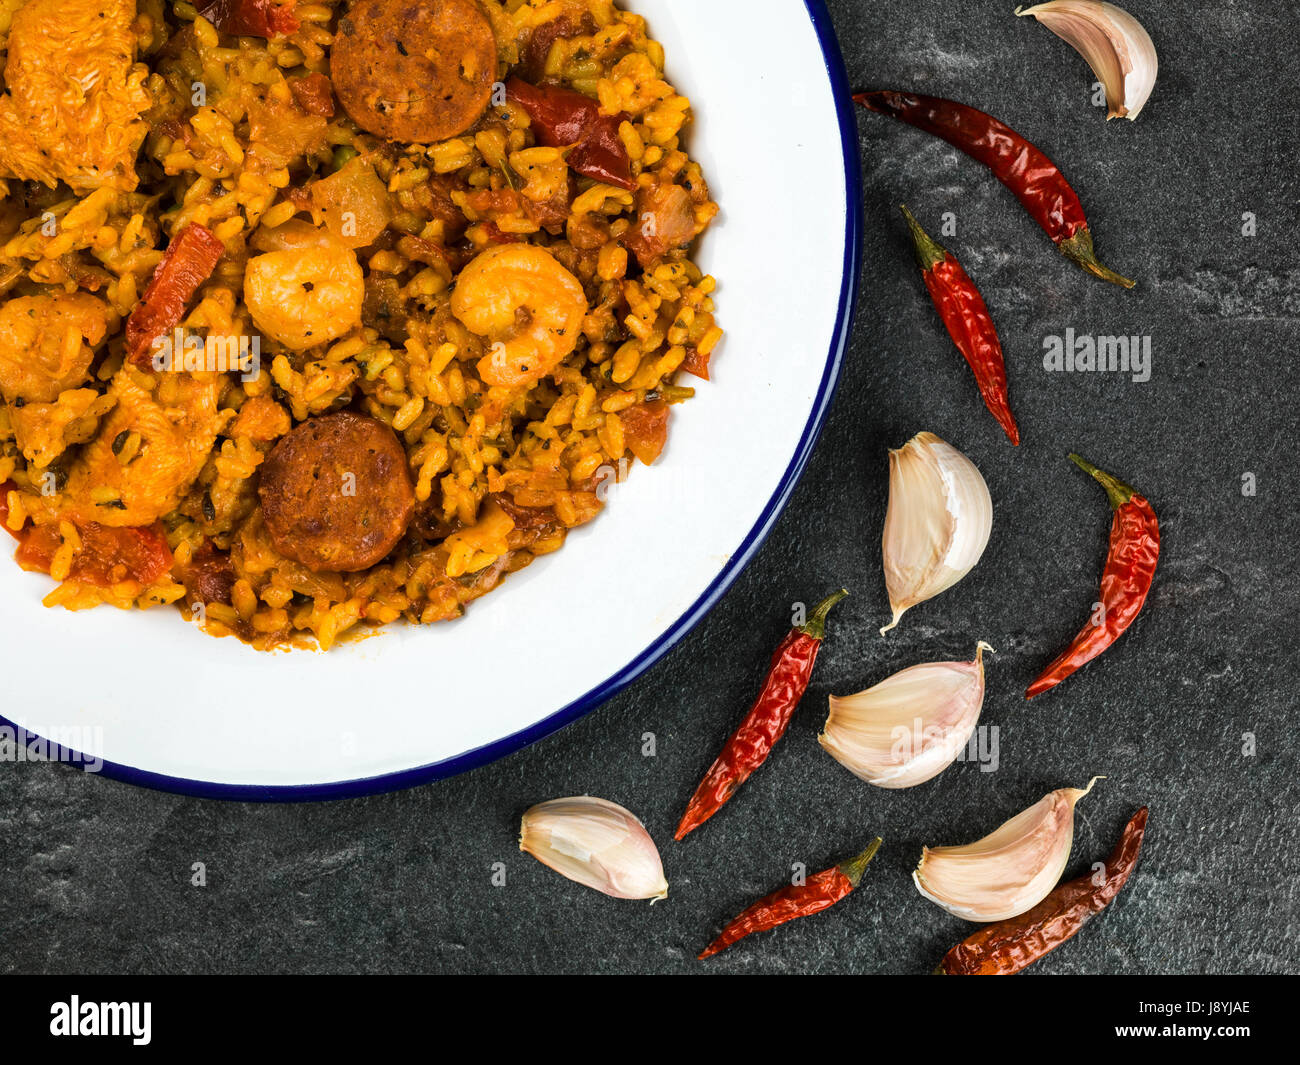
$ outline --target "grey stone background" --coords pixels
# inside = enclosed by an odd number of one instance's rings
[[[1031,973],[1297,972],[1297,792],[1295,778],[1296,537],[1297,235],[1295,14],[1286,3],[1129,0],[1159,46],[1162,74],[1139,121],[1106,123],[1088,99],[1092,79],[1080,58],[1042,27],[1013,17],[1011,0],[893,5],[833,0],[831,6],[854,87],[899,86],[961,98],[998,115],[1053,155],[1081,193],[1104,261],[1141,281],[1130,293],[1088,278],[1065,261],[996,181],[948,147],[881,116],[860,115],[867,250],[855,333],[835,408],[807,473],[763,551],[695,634],[622,695],[559,734],[482,770],[395,795],[314,805],[234,805],[154,793],[50,765],[0,765],[0,971],[19,972],[925,972],[971,928],[920,898],[909,879],[922,845],[974,840],[1051,789],[1109,775],[1079,807],[1071,876],[1108,853],[1122,823],[1143,802],[1153,811],[1141,867],[1115,906]],[[856,691],[915,661],[970,658],[977,637],[994,644],[983,723],[1000,726],[1000,769],[962,763],[915,790],[888,793],[859,783],[817,747],[827,693]],[[913,612],[887,640],[875,635],[888,613],[877,551],[887,484],[886,451],[925,427],[963,448],[984,471],[998,514],[985,559],[961,585]],[[721,815],[679,845],[670,836],[686,798],[747,705],[795,600],[813,600],[843,582],[854,594],[839,609],[813,685],[782,744]],[[1093,600],[1110,517],[1103,492],[1064,459],[1075,449],[1140,487],[1160,512],[1165,542],[1156,586],[1137,626],[1100,661],[1030,705],[1022,689],[1075,631]],[[569,883],[515,849],[519,814],[534,801],[589,791],[633,808],[661,843],[672,896],[657,906],[611,900]],[[982,287],[1004,341],[1024,444],[1013,451],[986,412],[924,293],[895,204],[904,199],[934,232],[949,209],[960,227],[946,242]],[[830,912],[748,940],[705,964],[693,958],[727,918],[788,879],[792,861],[820,870],[881,833],[887,841],[859,892]],[[1042,339],[1072,326],[1079,333],[1151,335],[1153,380],[1043,372]],[[743,352],[723,350],[718,377],[743,370]],[[193,861],[207,863],[208,887],[189,886]],[[491,864],[506,863],[507,887],[491,886]],[[1258,216],[1258,235],[1242,237],[1242,212]],[[640,754],[645,731],[657,734],[657,757]],[[1257,495],[1242,496],[1243,473],[1257,474]],[[1257,753],[1243,756],[1243,733],[1256,735]]]

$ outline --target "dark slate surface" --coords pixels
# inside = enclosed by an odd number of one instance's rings
[[[904,86],[965,99],[1003,117],[1054,156],[1080,189],[1105,261],[1142,281],[1130,294],[1088,278],[1060,258],[1008,193],[956,152],[888,119],[863,113],[859,121],[867,226],[863,292],[845,378],[821,444],[790,506],[758,558],[685,646],[596,713],[532,748],[458,779],[389,796],[309,806],[230,805],[157,794],[52,766],[0,766],[1,971],[198,971],[699,972],[693,957],[726,918],[787,879],[792,861],[822,869],[881,832],[887,840],[860,893],[832,912],[750,940],[707,964],[712,972],[924,972],[970,928],[921,899],[908,880],[922,844],[972,840],[1053,788],[1109,774],[1079,808],[1072,876],[1108,852],[1122,822],[1143,802],[1153,811],[1141,868],[1112,911],[1031,971],[1042,973],[1296,972],[1298,965],[1294,659],[1300,584],[1295,568],[1298,331],[1295,23],[1285,4],[1131,1],[1160,47],[1161,81],[1138,123],[1106,122],[1087,100],[1092,79],[1078,57],[1041,27],[1012,17],[1010,0],[892,6],[837,0],[831,4],[854,85]],[[917,660],[969,657],[977,637],[995,644],[983,722],[1001,728],[998,771],[960,764],[912,791],[884,792],[857,782],[816,746],[828,691],[856,691]],[[926,427],[963,448],[984,470],[998,513],[986,558],[964,583],[910,615],[886,641],[875,635],[887,612],[877,549],[886,493],[886,450]],[[842,582],[850,588],[805,704],[777,752],[722,815],[681,845],[669,839],[685,798],[744,708],[794,601],[812,599]],[[1064,460],[1074,448],[1140,486],[1160,510],[1165,537],[1159,580],[1142,620],[1103,660],[1031,705],[1019,693],[1074,630],[1093,600],[1109,519],[1102,491]],[[518,815],[534,801],[587,791],[632,807],[662,844],[672,897],[658,906],[610,900],[566,882],[515,849]],[[958,234],[945,240],[980,283],[1003,335],[1025,445],[1013,452],[982,407],[917,278],[895,204],[905,199],[932,230],[945,210],[957,213]],[[1151,381],[1042,371],[1042,338],[1071,326],[1079,333],[1150,335],[1155,356]],[[189,885],[195,861],[207,863],[207,887]],[[657,734],[657,757],[641,756],[644,732]],[[505,862],[507,886],[491,886],[492,863]],[[1242,212],[1257,216],[1258,235],[1242,237]],[[1257,475],[1257,495],[1242,496],[1245,472]]]

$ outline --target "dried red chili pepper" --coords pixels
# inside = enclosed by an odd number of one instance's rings
[[[517,104],[528,114],[539,143],[546,147],[563,148],[573,146],[567,156],[568,165],[577,172],[603,182],[631,191],[638,187],[631,174],[631,159],[618,133],[622,117],[601,115],[597,100],[577,92],[552,86],[537,87],[514,77],[506,82],[506,101]]]
[[[1159,553],[1159,524],[1151,504],[1130,486],[1098,469],[1074,453],[1069,458],[1104,486],[1114,512],[1108,555],[1101,582],[1100,617],[1094,616],[1070,644],[1027,689],[1025,698],[1031,698],[1053,687],[1108,648],[1132,623],[1140,612],[1152,583]]]
[[[970,367],[986,405],[1014,445],[1020,443],[1020,434],[1009,404],[1007,375],[1001,343],[985,303],[977,287],[951,253],[930,238],[906,207],[902,205],[926,286],[950,336]]]
[[[170,242],[141,299],[129,317],[126,326],[126,345],[130,362],[143,370],[152,364],[151,346],[155,339],[166,334],[180,322],[188,302],[198,288],[212,273],[225,250],[221,240],[200,223],[189,223]]]
[[[772,748],[785,732],[794,711],[807,688],[825,631],[825,621],[830,610],[849,593],[841,589],[818,604],[804,624],[793,628],[774,652],[763,688],[740,726],[730,738],[694,793],[674,836],[679,840],[710,818],[725,804],[738,788],[767,758]]]
[[[1091,231],[1077,194],[1051,159],[1027,139],[991,116],[972,107],[951,100],[917,94],[881,90],[855,94],[853,99],[871,111],[892,116],[941,138],[988,167],[1012,192],[1068,258],[1096,277],[1129,288],[1135,283],[1104,266],[1096,259]]]
[[[300,22],[295,13],[293,3],[285,4],[269,0],[211,0],[197,8],[197,13],[221,32],[235,36],[254,36],[269,39],[295,33],[300,27]]]
[[[752,933],[768,930],[791,920],[819,912],[838,902],[858,887],[866,868],[882,844],[879,836],[859,855],[810,877],[800,885],[790,885],[768,895],[754,903],[726,925],[716,939],[697,957],[701,960],[717,953]]]
[[[1019,916],[984,926],[946,954],[935,973],[942,975],[1010,975],[1020,971],[1069,939],[1113,900],[1124,886],[1137,863],[1144,837],[1149,808],[1143,806],[1127,824],[1116,847],[1105,864],[1103,878],[1098,883],[1094,871],[1057,887],[1039,904]]]

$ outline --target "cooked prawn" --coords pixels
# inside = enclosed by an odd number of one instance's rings
[[[247,263],[243,291],[245,301],[257,327],[291,350],[302,351],[341,337],[360,324],[364,294],[363,272],[353,250],[330,243],[319,246],[272,252],[255,257]]]
[[[496,246],[478,255],[461,272],[451,299],[451,312],[472,332],[491,341],[490,352],[478,362],[478,373],[488,385],[513,388],[529,385],[552,373],[575,347],[588,305],[581,283],[543,247],[521,243]]]

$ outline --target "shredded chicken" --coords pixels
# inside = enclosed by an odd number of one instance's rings
[[[0,98],[0,177],[39,181],[52,187],[61,180],[79,192],[109,186],[129,191],[136,187],[135,158],[146,133],[146,124],[138,118],[150,103],[144,84],[148,69],[135,62],[137,39],[131,27],[136,15],[136,0],[29,0],[13,16],[8,37],[8,55],[4,73],[7,90]]]

